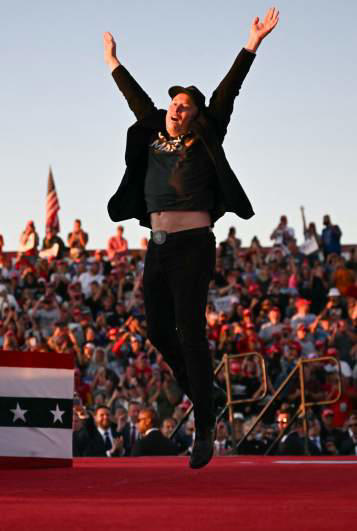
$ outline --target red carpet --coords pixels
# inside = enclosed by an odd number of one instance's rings
[[[170,531],[221,530],[278,530],[291,531],[356,529],[357,513],[357,459],[353,457],[336,458],[259,458],[247,457],[218,457],[203,470],[193,471],[187,467],[187,458],[140,458],[111,460],[101,459],[76,459],[73,468],[25,470],[0,470],[0,531],[34,530],[39,531],[95,530],[166,530]]]

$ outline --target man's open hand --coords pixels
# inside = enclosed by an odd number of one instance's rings
[[[110,67],[112,71],[120,64],[116,56],[116,43],[111,33],[107,32],[106,31],[103,35],[104,49],[104,60],[106,64]]]
[[[256,50],[263,39],[275,28],[278,23],[279,19],[279,11],[274,7],[268,10],[262,22],[259,17],[255,17],[252,23],[248,43],[246,48],[252,51],[256,51]]]
[[[279,11],[273,7],[268,10],[262,22],[258,19],[260,18],[256,16],[252,23],[251,30],[251,35],[260,40],[264,39],[275,27],[278,23],[279,19]]]

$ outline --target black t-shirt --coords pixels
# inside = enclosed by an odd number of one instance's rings
[[[148,165],[145,180],[145,197],[148,213],[161,211],[176,210],[184,210],[195,211],[200,210],[209,211],[213,209],[214,203],[213,185],[215,174],[215,168],[202,142],[194,141],[189,147],[185,147],[185,138],[182,136],[175,139],[168,140],[160,132],[158,138],[154,139],[149,148]]]

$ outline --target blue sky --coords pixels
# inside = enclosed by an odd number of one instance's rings
[[[46,192],[48,168],[51,163],[60,201],[61,235],[65,237],[78,216],[89,233],[91,248],[103,247],[116,228],[106,214],[106,202],[116,189],[123,173],[126,130],[134,120],[103,62],[102,33],[111,30],[118,42],[118,57],[161,108],[168,106],[167,88],[174,84],[195,84],[209,97],[246,41],[251,21],[255,15],[263,16],[270,4],[261,0],[208,2],[201,0],[182,0],[176,3],[163,0],[120,2],[116,0],[83,0],[55,2],[18,0],[2,6],[0,39],[2,80],[1,85],[0,172],[2,184],[0,226],[8,250],[16,248],[19,235],[27,220],[34,219],[41,237],[44,233]],[[262,44],[236,104],[224,146],[229,160],[252,202],[256,215],[249,222],[228,214],[214,226],[218,241],[224,238],[229,226],[235,225],[244,245],[256,234],[265,245],[280,215],[286,213],[300,240],[302,231],[300,206],[304,204],[308,221],[315,221],[320,230],[323,214],[328,213],[343,230],[343,243],[356,243],[356,126],[357,110],[356,35],[357,3],[353,0],[342,0],[334,5],[321,0],[293,2],[282,0],[278,4],[281,14],[279,26]],[[130,247],[137,246],[141,237],[148,234],[135,220],[124,224]]]

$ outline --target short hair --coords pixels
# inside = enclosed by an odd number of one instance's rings
[[[110,408],[107,405],[103,404],[99,404],[95,407],[94,412],[94,414],[95,416],[100,409],[105,409],[109,412],[110,412]]]
[[[116,407],[115,408],[114,414],[115,414],[119,411],[125,412],[127,414],[128,412],[126,408],[124,406],[120,405]]]
[[[145,413],[150,417],[151,423],[153,427],[158,427],[159,425],[159,420],[158,416],[156,412],[153,408],[149,407],[145,407],[140,410],[141,413]]]
[[[129,408],[129,407],[133,405],[140,406],[139,402],[134,400],[130,401],[128,405],[128,410]]]

